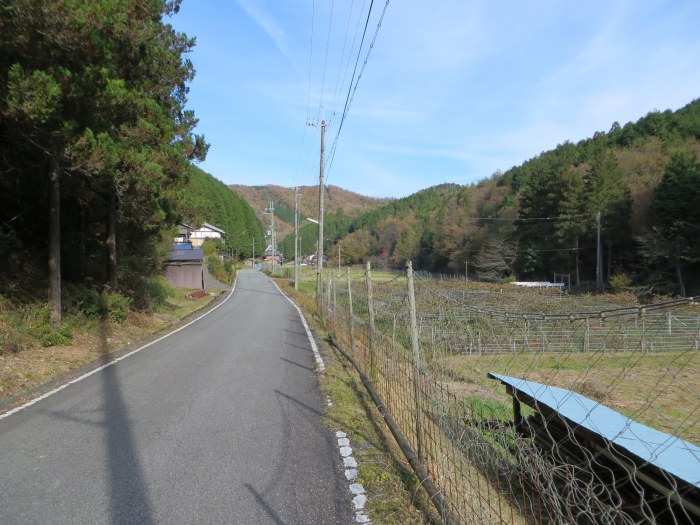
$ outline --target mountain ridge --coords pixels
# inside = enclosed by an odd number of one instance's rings
[[[274,202],[275,216],[275,223],[278,241],[294,231],[294,189],[272,184],[251,186],[234,184],[228,186],[250,204],[259,220],[265,225],[270,225],[270,215],[265,210],[269,205],[270,201]],[[393,198],[378,198],[366,196],[328,184],[324,198],[325,213],[336,213],[341,207],[345,215],[354,217],[383,206],[394,200]],[[318,214],[318,186],[299,186],[300,202],[299,220],[303,222],[306,217],[317,218]]]

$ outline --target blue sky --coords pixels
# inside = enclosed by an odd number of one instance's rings
[[[184,0],[180,13],[170,21],[177,29],[197,38],[197,45],[189,56],[197,71],[187,103],[199,119],[198,133],[203,133],[212,146],[202,168],[227,184],[296,186],[318,184],[320,132],[306,121],[320,121],[322,112],[329,123],[326,135],[326,160],[337,135],[338,139],[332,163],[327,162],[327,183],[366,195],[381,197],[402,197],[443,182],[469,184],[503,171],[567,140],[575,142],[609,128],[613,122],[635,121],[652,110],[678,109],[700,96],[700,2],[696,0],[597,1],[391,0],[339,135],[338,130],[371,0]],[[375,0],[357,70],[362,67],[386,0]]]

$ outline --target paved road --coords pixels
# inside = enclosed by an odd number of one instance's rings
[[[262,273],[241,270],[235,292],[225,304],[190,327],[31,406],[0,421],[0,523],[75,523],[312,524],[352,524],[351,501],[332,434],[319,423],[323,407],[309,342],[297,312]]]

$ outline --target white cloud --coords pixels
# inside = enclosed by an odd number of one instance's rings
[[[263,0],[237,0],[238,4],[241,8],[272,41],[277,49],[289,62],[298,74],[301,74],[301,70],[297,64],[288,44],[289,37],[287,33],[274,18],[264,4]]]

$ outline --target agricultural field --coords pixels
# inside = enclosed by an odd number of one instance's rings
[[[508,284],[498,285],[417,276],[413,281],[414,293],[411,297],[406,277],[394,275],[377,280],[373,271],[370,283],[365,273],[351,273],[349,290],[347,278],[326,281],[326,310],[337,338],[363,366],[437,483],[441,484],[453,512],[464,517],[477,512],[495,522],[530,522],[534,513],[547,512],[555,521],[568,519],[562,514],[572,498],[577,501],[577,512],[595,517],[604,511],[620,523],[631,523],[642,515],[683,517],[685,509],[648,500],[648,488],[617,493],[617,489],[608,490],[607,472],[623,467],[621,463],[603,464],[581,443],[561,429],[555,430],[541,414],[522,402],[517,416],[511,395],[501,382],[488,377],[491,373],[568,390],[589,399],[591,407],[603,405],[621,414],[621,421],[639,423],[670,435],[662,440],[673,444],[676,437],[697,445],[700,441],[700,309],[692,300],[663,298],[641,303],[631,294],[572,295],[564,291],[523,289]],[[515,427],[520,416],[544,431],[536,443]],[[635,470],[615,472],[636,487],[639,481]],[[613,503],[622,497],[629,507],[622,510]],[[587,495],[589,483],[599,493],[594,499]],[[537,497],[527,488],[535,483]],[[582,458],[571,463],[566,459],[578,455]]]

